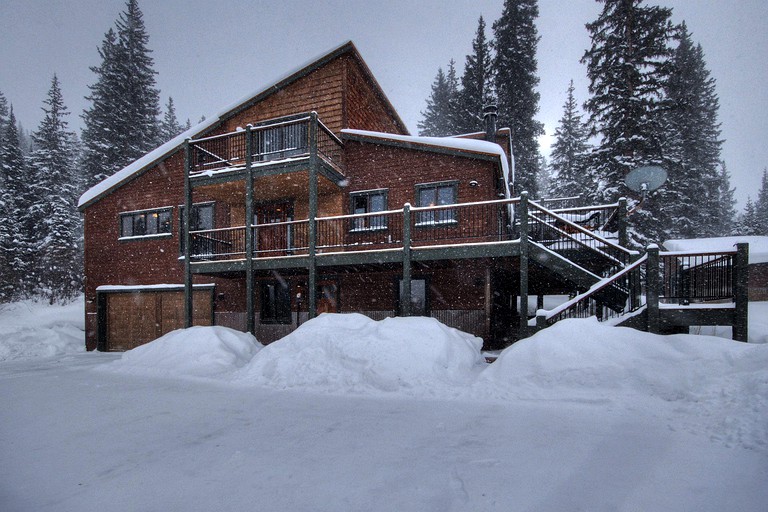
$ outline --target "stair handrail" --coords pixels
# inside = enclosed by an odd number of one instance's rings
[[[626,248],[607,239],[578,224],[573,222],[533,201],[529,201],[529,210],[528,215],[529,221],[543,226],[559,235],[560,239],[556,241],[573,243],[586,248],[607,259],[619,269],[625,267],[639,252]],[[595,246],[591,245],[568,232],[554,225],[555,221],[563,226],[567,227],[584,238],[592,240]],[[551,219],[552,223],[548,223],[546,219],[541,218],[537,213],[547,216]],[[598,244],[603,248],[597,247]]]
[[[576,310],[579,305],[590,300],[598,292],[610,286],[617,286],[617,281],[623,278],[628,274],[639,269],[647,261],[648,255],[644,253],[641,257],[615,274],[596,283],[586,291],[565,302],[551,310],[538,310],[536,315],[537,319],[537,327],[542,328],[554,324],[555,322],[570,317],[563,314],[569,311]],[[631,309],[634,311],[638,310],[644,304],[637,304]],[[628,290],[629,294],[628,299],[633,297],[631,295],[632,290]]]

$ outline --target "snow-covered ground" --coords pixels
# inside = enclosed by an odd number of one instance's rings
[[[125,354],[82,353],[82,304],[60,309],[25,303],[0,311],[0,465],[0,511],[260,510],[321,511],[629,510],[766,511],[768,496],[768,344],[745,344],[710,336],[657,336],[586,320],[565,321],[509,348],[490,366],[482,361],[479,340],[426,318],[390,319],[378,323],[358,315],[323,315],[282,340],[262,348],[251,336],[218,327],[178,331]],[[757,304],[763,315],[752,311],[750,336],[766,337],[755,326],[768,310]]]

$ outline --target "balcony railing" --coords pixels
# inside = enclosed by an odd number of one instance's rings
[[[406,218],[410,228],[412,246],[501,241],[511,239],[509,216],[510,206],[520,199],[494,201],[402,209],[350,215],[320,217],[316,218],[316,252],[354,251],[377,250],[403,247]],[[253,253],[254,257],[276,257],[309,254],[309,219],[252,225]],[[191,232],[192,242],[192,259],[212,261],[242,259],[246,257],[245,226]]]
[[[317,156],[343,174],[343,143],[325,125],[310,114],[303,114],[274,120],[233,132],[194,140],[190,140],[190,153],[189,172],[190,176],[206,175],[242,169],[246,166],[247,147],[251,147],[251,164],[255,166],[292,159],[309,157],[312,151],[316,150]],[[316,130],[312,130],[312,123],[316,123]],[[313,132],[317,134],[314,139],[310,136]]]

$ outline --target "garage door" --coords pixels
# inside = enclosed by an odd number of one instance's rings
[[[173,330],[184,327],[184,291],[132,291],[105,293],[103,318],[106,324],[102,330],[103,336],[103,350],[114,351],[125,351],[153,340]],[[212,325],[212,288],[193,291],[193,325]]]

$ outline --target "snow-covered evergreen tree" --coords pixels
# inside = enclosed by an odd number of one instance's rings
[[[567,92],[567,96],[563,109],[563,114],[555,131],[555,140],[552,146],[549,168],[552,177],[548,191],[548,195],[555,197],[570,197],[582,195],[590,198],[595,187],[589,174],[588,157],[590,149],[588,130],[583,121],[574,94],[574,85],[571,79]]]
[[[764,169],[761,181],[761,187],[758,193],[757,199],[755,202],[755,219],[758,227],[757,230],[759,235],[768,235],[768,170]]]
[[[726,166],[725,162],[721,162],[717,184],[718,184],[717,199],[716,205],[717,213],[714,220],[716,224],[716,229],[713,236],[726,236],[735,234],[736,227],[734,223],[736,212],[735,207],[736,203],[735,194],[735,188],[731,188],[730,181],[730,174]]]
[[[667,160],[674,160],[668,190],[674,190],[678,199],[667,205],[671,221],[672,236],[676,238],[690,238],[700,236],[714,236],[718,234],[721,223],[717,216],[723,213],[719,207],[721,185],[720,156],[722,144],[720,126],[718,119],[719,103],[715,88],[715,83],[706,66],[702,46],[694,44],[684,22],[679,30],[679,44],[674,53],[672,71],[666,91],[671,104],[670,117],[670,127],[674,132],[674,137],[668,136],[666,141],[677,141],[676,147],[666,147]]]
[[[741,215],[737,224],[737,235],[763,235],[756,211],[755,203],[752,201],[751,197],[748,197],[744,210]]]
[[[26,278],[33,268],[36,255],[27,235],[35,226],[29,214],[29,207],[35,202],[29,182],[29,178],[26,160],[21,148],[15,115],[11,106],[2,138],[0,160],[0,226],[0,250],[3,254],[2,280],[3,284],[0,293],[0,300],[8,301],[28,296],[33,290]]]
[[[670,21],[672,9],[644,5],[644,0],[597,0],[604,4],[598,19],[587,25],[591,40],[591,47],[585,53],[581,61],[586,63],[591,96],[585,105],[589,115],[593,134],[600,137],[599,145],[592,155],[592,167],[599,179],[595,200],[602,202],[612,202],[623,196],[637,196],[625,187],[624,178],[629,171],[640,166],[655,165],[666,167],[669,162],[663,150],[669,131],[667,114],[671,103],[665,98],[665,89],[670,75],[672,51],[670,44],[675,35],[675,28]],[[666,237],[664,232],[669,223],[664,217],[665,198],[662,191],[650,194],[643,207],[633,215],[631,235],[635,243],[642,246],[650,242],[659,242]]]
[[[120,14],[115,29],[108,30],[98,52],[102,60],[100,66],[90,68],[97,76],[97,82],[90,86],[91,94],[87,97],[93,104],[83,115],[85,126],[82,135],[84,150],[83,163],[89,186],[105,178],[155,147],[159,138],[159,92],[155,87],[155,74],[151,52],[147,45],[149,37],[145,28],[142,14],[136,0],[127,0],[125,11]]]
[[[29,160],[29,165],[38,202],[29,208],[37,226],[33,240],[36,254],[36,280],[41,294],[47,298],[51,304],[65,302],[72,299],[79,293],[81,280],[79,241],[79,216],[75,206],[76,184],[76,154],[73,146],[74,134],[68,130],[66,118],[69,114],[64,103],[58,79],[55,74],[43,109],[45,115],[38,128],[33,134],[34,150]]]
[[[454,60],[450,60],[449,69],[447,76],[440,67],[433,83],[431,95],[427,102],[426,110],[421,112],[422,119],[417,125],[420,136],[445,136],[457,134],[456,117],[456,110],[458,91],[458,81],[456,77]]]
[[[472,55],[467,55],[461,82],[461,89],[458,95],[456,118],[457,118],[457,133],[470,133],[484,130],[482,110],[486,103],[491,100],[490,93],[492,76],[491,71],[491,59],[490,46],[486,38],[485,32],[486,26],[482,15],[478,21],[478,26],[475,38],[472,43]]]
[[[537,0],[505,0],[501,17],[493,25],[494,39],[492,45],[495,50],[493,61],[494,79],[498,108],[498,126],[511,128],[513,152],[515,157],[516,173],[516,192],[527,190],[533,198],[538,196],[537,179],[539,160],[538,136],[544,133],[543,124],[534,119],[539,109],[539,93],[535,91],[538,83],[536,51],[539,38],[535,22],[539,14]]]
[[[169,97],[164,116],[160,126],[160,138],[158,142],[158,145],[162,144],[172,139],[184,131],[186,130],[178,121],[174,104],[172,97]]]

